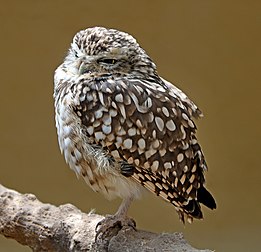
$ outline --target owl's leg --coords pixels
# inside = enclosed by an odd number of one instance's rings
[[[106,233],[111,229],[116,227],[120,229],[130,227],[132,227],[134,230],[136,225],[135,221],[127,216],[127,213],[131,203],[133,201],[133,197],[130,197],[123,200],[117,212],[113,215],[109,215],[105,216],[105,218],[98,223],[96,227],[96,233],[95,240],[97,240],[97,238],[100,234],[104,235]]]

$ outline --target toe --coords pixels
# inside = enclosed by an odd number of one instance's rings
[[[136,224],[134,220],[130,218],[126,217],[125,218],[121,218],[118,216],[112,215],[108,215],[110,216],[106,216],[104,219],[97,223],[95,230],[96,232],[95,240],[97,240],[97,239],[100,234],[104,238],[109,234],[112,229],[118,230],[116,233],[121,229],[130,228],[130,227],[136,230]]]

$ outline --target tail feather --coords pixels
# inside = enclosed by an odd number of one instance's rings
[[[204,218],[201,210],[200,202],[212,210],[216,208],[216,204],[214,199],[212,195],[207,190],[207,189],[202,186],[197,191],[197,199],[193,199],[189,201],[186,205],[183,205],[183,211],[179,211],[179,215],[182,222],[185,223],[185,215],[186,215],[189,222],[192,222],[193,218],[200,219]]]
[[[199,203],[195,200],[190,200],[188,204],[184,206],[184,208],[186,213],[194,218],[198,219],[202,219],[203,217],[203,216]]]
[[[216,203],[213,197],[210,192],[208,192],[203,186],[201,187],[197,190],[197,200],[201,203],[208,207],[209,208],[213,210],[214,209],[216,209]]]

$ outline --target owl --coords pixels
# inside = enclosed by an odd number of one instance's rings
[[[203,219],[201,203],[211,209],[216,209],[215,200],[205,187],[205,181],[204,172],[208,169],[203,153],[196,136],[196,127],[194,119],[202,117],[202,113],[194,103],[179,89],[169,82],[159,76],[154,62],[131,35],[117,30],[100,27],[95,27],[80,31],[74,37],[67,55],[62,64],[55,70],[54,85],[55,115],[59,146],[69,166],[80,177],[96,192],[102,193],[108,200],[119,196],[123,200],[116,214],[105,217],[97,226],[97,235],[120,223],[120,227],[135,226],[135,222],[127,216],[127,211],[132,201],[141,196],[143,192],[147,190],[160,197],[174,206],[182,222],[192,222],[193,218]]]

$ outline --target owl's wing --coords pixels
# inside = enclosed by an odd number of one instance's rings
[[[180,218],[184,221],[184,214],[190,218],[203,218],[199,203],[200,202],[211,208],[215,208],[215,203],[213,197],[204,187],[204,177],[203,173],[207,168],[203,154],[195,136],[196,130],[192,117],[199,117],[201,113],[194,103],[180,90],[164,80],[159,83],[136,79],[123,79],[118,80],[108,79],[102,79],[96,82],[82,83],[79,105],[74,111],[79,114],[82,122],[86,127],[86,132],[91,140],[109,151],[114,160],[128,164],[127,170],[133,168],[130,176],[146,188],[173,204],[180,214]]]
[[[171,83],[166,80],[162,78],[161,79],[168,88],[172,94],[173,92],[175,96],[179,97],[180,100],[186,105],[188,109],[190,114],[195,118],[203,117],[203,114],[196,105],[195,105],[193,101],[191,101],[185,93]]]

